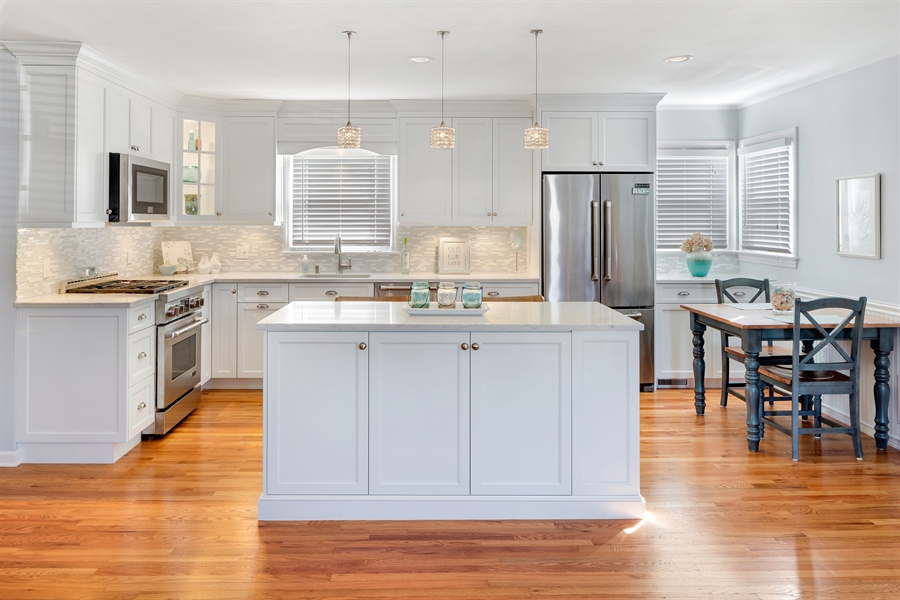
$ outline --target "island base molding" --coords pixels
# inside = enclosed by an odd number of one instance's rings
[[[643,519],[645,512],[645,502],[643,496],[541,497],[526,498],[522,497],[374,497],[320,496],[316,497],[262,494],[258,503],[258,519],[262,521],[306,520],[502,520],[518,519],[535,520],[558,519]]]
[[[80,442],[22,442],[18,443],[19,464],[112,464],[141,442],[141,435],[137,435],[127,442],[94,442],[90,443]]]

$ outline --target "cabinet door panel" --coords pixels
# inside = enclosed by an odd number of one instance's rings
[[[256,323],[288,304],[286,303],[262,302],[258,303],[238,303],[237,358],[237,378],[259,378],[263,377],[264,362],[263,358],[264,331],[256,329]]]
[[[426,333],[370,333],[370,362],[369,477],[371,494],[469,494],[469,351],[460,347],[469,342],[469,333]]]
[[[152,157],[155,151],[153,146],[154,116],[154,109],[153,102],[138,95],[134,95],[131,106],[132,110],[131,119],[132,126],[131,133],[131,145],[136,148],[131,151],[143,156]]]
[[[153,110],[152,133],[152,137],[153,159],[166,163],[172,166],[174,174],[175,126],[175,113],[159,105],[155,105]]]
[[[367,341],[367,333],[295,333],[267,332],[267,360],[265,389],[266,451],[265,491],[269,494],[366,494],[368,490],[368,350],[360,349],[359,344]]]
[[[655,171],[655,112],[602,112],[599,114],[601,137],[600,159],[603,163],[601,170]]]
[[[212,348],[212,362],[211,376],[221,378],[232,378],[237,377],[237,284],[222,283],[213,285],[211,342]]]
[[[274,222],[275,176],[275,125],[273,117],[226,117],[224,121],[222,201],[224,219],[234,221]]]
[[[452,202],[454,223],[481,224],[491,224],[493,207],[492,144],[492,118],[457,118],[452,121],[456,131],[455,147],[452,151]]]
[[[571,333],[473,333],[471,357],[471,490],[473,495],[571,495]]]
[[[110,92],[109,131],[109,151],[117,153],[130,153],[131,133],[132,92],[113,84]]]
[[[128,422],[127,439],[131,439],[140,433],[153,422],[155,415],[155,377],[149,377],[128,389],[126,410]]]
[[[109,82],[79,68],[78,77],[76,132],[76,211],[75,220],[80,223],[96,222],[103,223],[109,220],[105,212],[108,207],[108,173],[107,132],[106,121],[108,110]]]
[[[401,118],[400,123],[400,153],[398,159],[398,172],[399,186],[398,201],[400,214],[398,219],[401,224],[449,224],[452,218],[451,205],[451,152],[446,150],[435,150],[430,147],[430,129],[436,126],[433,118]],[[452,125],[448,118],[447,125]]]
[[[543,126],[549,129],[549,147],[542,151],[542,171],[598,171],[598,166],[592,163],[598,160],[599,137],[597,112],[543,112]]]
[[[533,182],[532,173],[533,151],[526,149],[523,142],[524,129],[530,125],[530,119],[502,118],[494,118],[493,123],[493,210],[496,214],[492,221],[498,225],[531,225],[533,200],[532,196]]]
[[[655,307],[655,319],[654,344],[656,380],[665,379],[686,380],[686,386],[692,386],[694,378],[693,371],[693,337],[690,327],[690,316],[688,312],[677,305],[662,304]],[[718,387],[720,383],[722,365],[721,352],[721,337],[720,332],[707,328],[704,338],[705,364],[705,385]]]
[[[212,319],[212,285],[206,285],[202,293],[202,297],[204,302],[204,306],[201,312],[202,317],[210,319],[210,323],[207,323],[201,326],[201,384],[205,384],[212,376],[212,341],[211,331],[212,327],[211,323]]]

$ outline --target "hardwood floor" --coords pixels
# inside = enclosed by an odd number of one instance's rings
[[[167,437],[144,442],[114,465],[25,465],[0,472],[0,598],[140,598],[454,598],[715,598],[766,600],[794,598],[900,598],[900,452],[876,452],[873,438],[864,437],[865,460],[856,462],[848,436],[802,437],[800,463],[791,462],[789,437],[769,431],[758,454],[748,454],[744,437],[744,405],[736,401],[726,410],[711,401],[703,418],[694,416],[692,394],[683,391],[642,394],[642,489],[650,515],[645,521],[391,522],[256,522],[256,502],[261,490],[261,399],[260,392],[218,391],[204,394],[202,406]]]

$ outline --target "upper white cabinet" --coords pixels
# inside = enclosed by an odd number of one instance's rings
[[[651,172],[655,170],[656,151],[655,110],[639,111],[543,111],[542,123],[550,132],[549,148],[542,151],[542,170],[547,171],[565,171],[610,172],[614,171]]]
[[[226,221],[273,223],[275,212],[276,152],[275,141],[275,118],[267,116],[232,117],[227,115],[224,119],[223,157],[222,219]]]
[[[451,199],[452,152],[447,150],[437,150],[430,147],[430,130],[437,125],[433,118],[401,118],[399,131],[398,184],[399,223],[404,224],[439,225],[452,222]],[[452,119],[445,119],[446,124],[451,127]]]
[[[473,225],[530,225],[532,221],[532,154],[524,148],[523,130],[530,125],[530,118],[455,117],[444,121],[456,129],[455,149],[449,150],[435,150],[430,147],[430,130],[436,125],[433,118],[402,118],[400,126],[399,189],[400,223],[429,225],[444,224]]]
[[[109,111],[109,152],[132,154],[171,164],[174,153],[175,113],[164,106],[118,85],[111,83]]]

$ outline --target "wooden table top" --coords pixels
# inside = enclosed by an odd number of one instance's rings
[[[742,329],[789,329],[793,327],[793,323],[782,322],[772,319],[773,314],[771,310],[743,310],[736,308],[729,304],[685,304],[680,307],[696,314],[705,316],[713,320]],[[879,316],[872,315],[867,312],[864,319],[864,328],[900,328],[900,320]],[[827,314],[842,317],[847,315],[849,311],[838,309],[823,309],[814,312],[814,316]],[[814,328],[813,324],[801,324],[801,328]],[[822,324],[826,329],[834,325]]]

